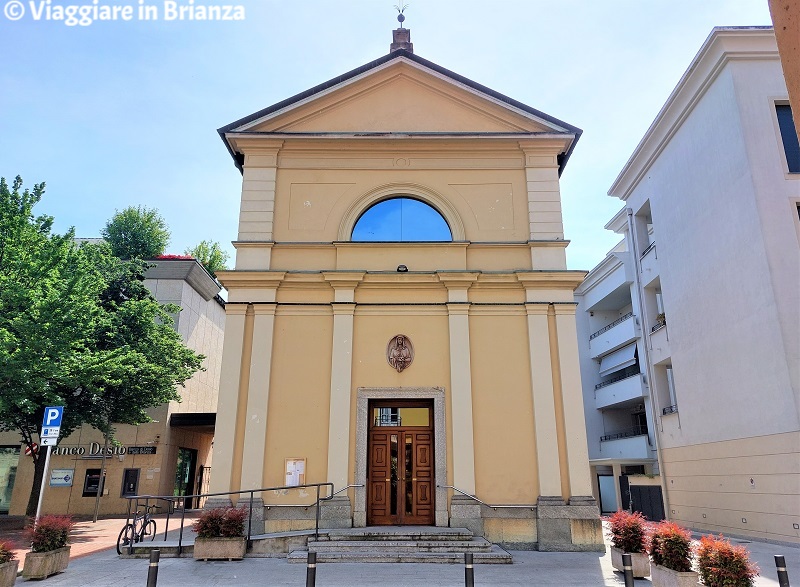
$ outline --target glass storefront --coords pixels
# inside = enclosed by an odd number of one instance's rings
[[[0,514],[8,514],[10,506],[20,453],[19,446],[10,447],[8,446],[0,446]]]

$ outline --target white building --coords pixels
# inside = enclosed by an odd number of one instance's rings
[[[800,250],[800,153],[772,28],[715,28],[608,192],[625,206],[606,226],[624,238],[577,290],[579,340],[590,456],[597,497],[607,511],[626,506],[630,496],[634,507],[657,515],[660,486],[667,518],[696,529],[784,541],[800,541]]]

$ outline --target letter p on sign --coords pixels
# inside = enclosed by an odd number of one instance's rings
[[[46,407],[45,409],[43,421],[43,427],[60,427],[62,419],[63,413],[63,406],[57,406],[55,407]]]

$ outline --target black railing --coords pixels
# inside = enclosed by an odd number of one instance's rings
[[[628,319],[633,317],[633,312],[628,312],[628,313],[594,333],[588,338],[591,340],[609,330]]]
[[[655,244],[655,241],[648,245],[640,255],[640,259],[644,258],[651,250],[655,248],[656,242]]]
[[[643,425],[639,425],[632,428],[628,429],[615,433],[603,436],[600,438],[600,442],[639,436],[643,436],[648,434],[647,427]]]
[[[665,320],[661,320],[656,322],[651,329],[651,333],[655,332],[660,329],[666,326],[666,322]]]
[[[678,408],[677,405],[671,405],[662,409],[662,415],[672,414],[678,412]]]
[[[595,385],[594,389],[597,390],[613,384],[618,382],[624,380],[641,375],[641,373],[637,373],[630,375],[621,375]]]
[[[320,483],[291,486],[270,487],[257,489],[181,496],[162,496],[144,495],[126,497],[129,501],[126,524],[131,523],[132,516],[141,511],[146,511],[151,502],[165,501],[170,503],[169,513],[173,511],[175,503],[181,501],[183,506],[195,499],[206,499],[210,497],[220,497],[249,494],[247,534],[247,545],[251,545],[254,498],[255,494],[270,491],[279,491],[297,489],[316,488],[316,498],[315,502],[304,507],[315,507],[315,539],[319,539],[320,506],[321,502],[329,500],[335,495],[333,482]],[[181,507],[181,523],[178,541],[178,557],[182,554],[186,507]],[[320,492],[323,487],[330,487],[330,495],[322,497]],[[134,543],[132,540],[128,547],[128,555],[133,554]],[[165,530],[164,539],[166,540],[168,528],[169,512]],[[241,507],[241,499],[237,503],[237,507]]]

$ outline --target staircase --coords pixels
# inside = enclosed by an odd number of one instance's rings
[[[472,553],[475,564],[512,564],[512,557],[508,552],[480,537],[475,537],[469,530],[462,528],[446,528],[422,526],[394,526],[327,530],[316,540],[309,536],[307,549],[291,551],[288,556],[288,563],[306,563],[308,552],[317,552],[317,563],[344,562],[356,562],[397,563],[401,562],[422,563],[464,563],[464,553]]]

